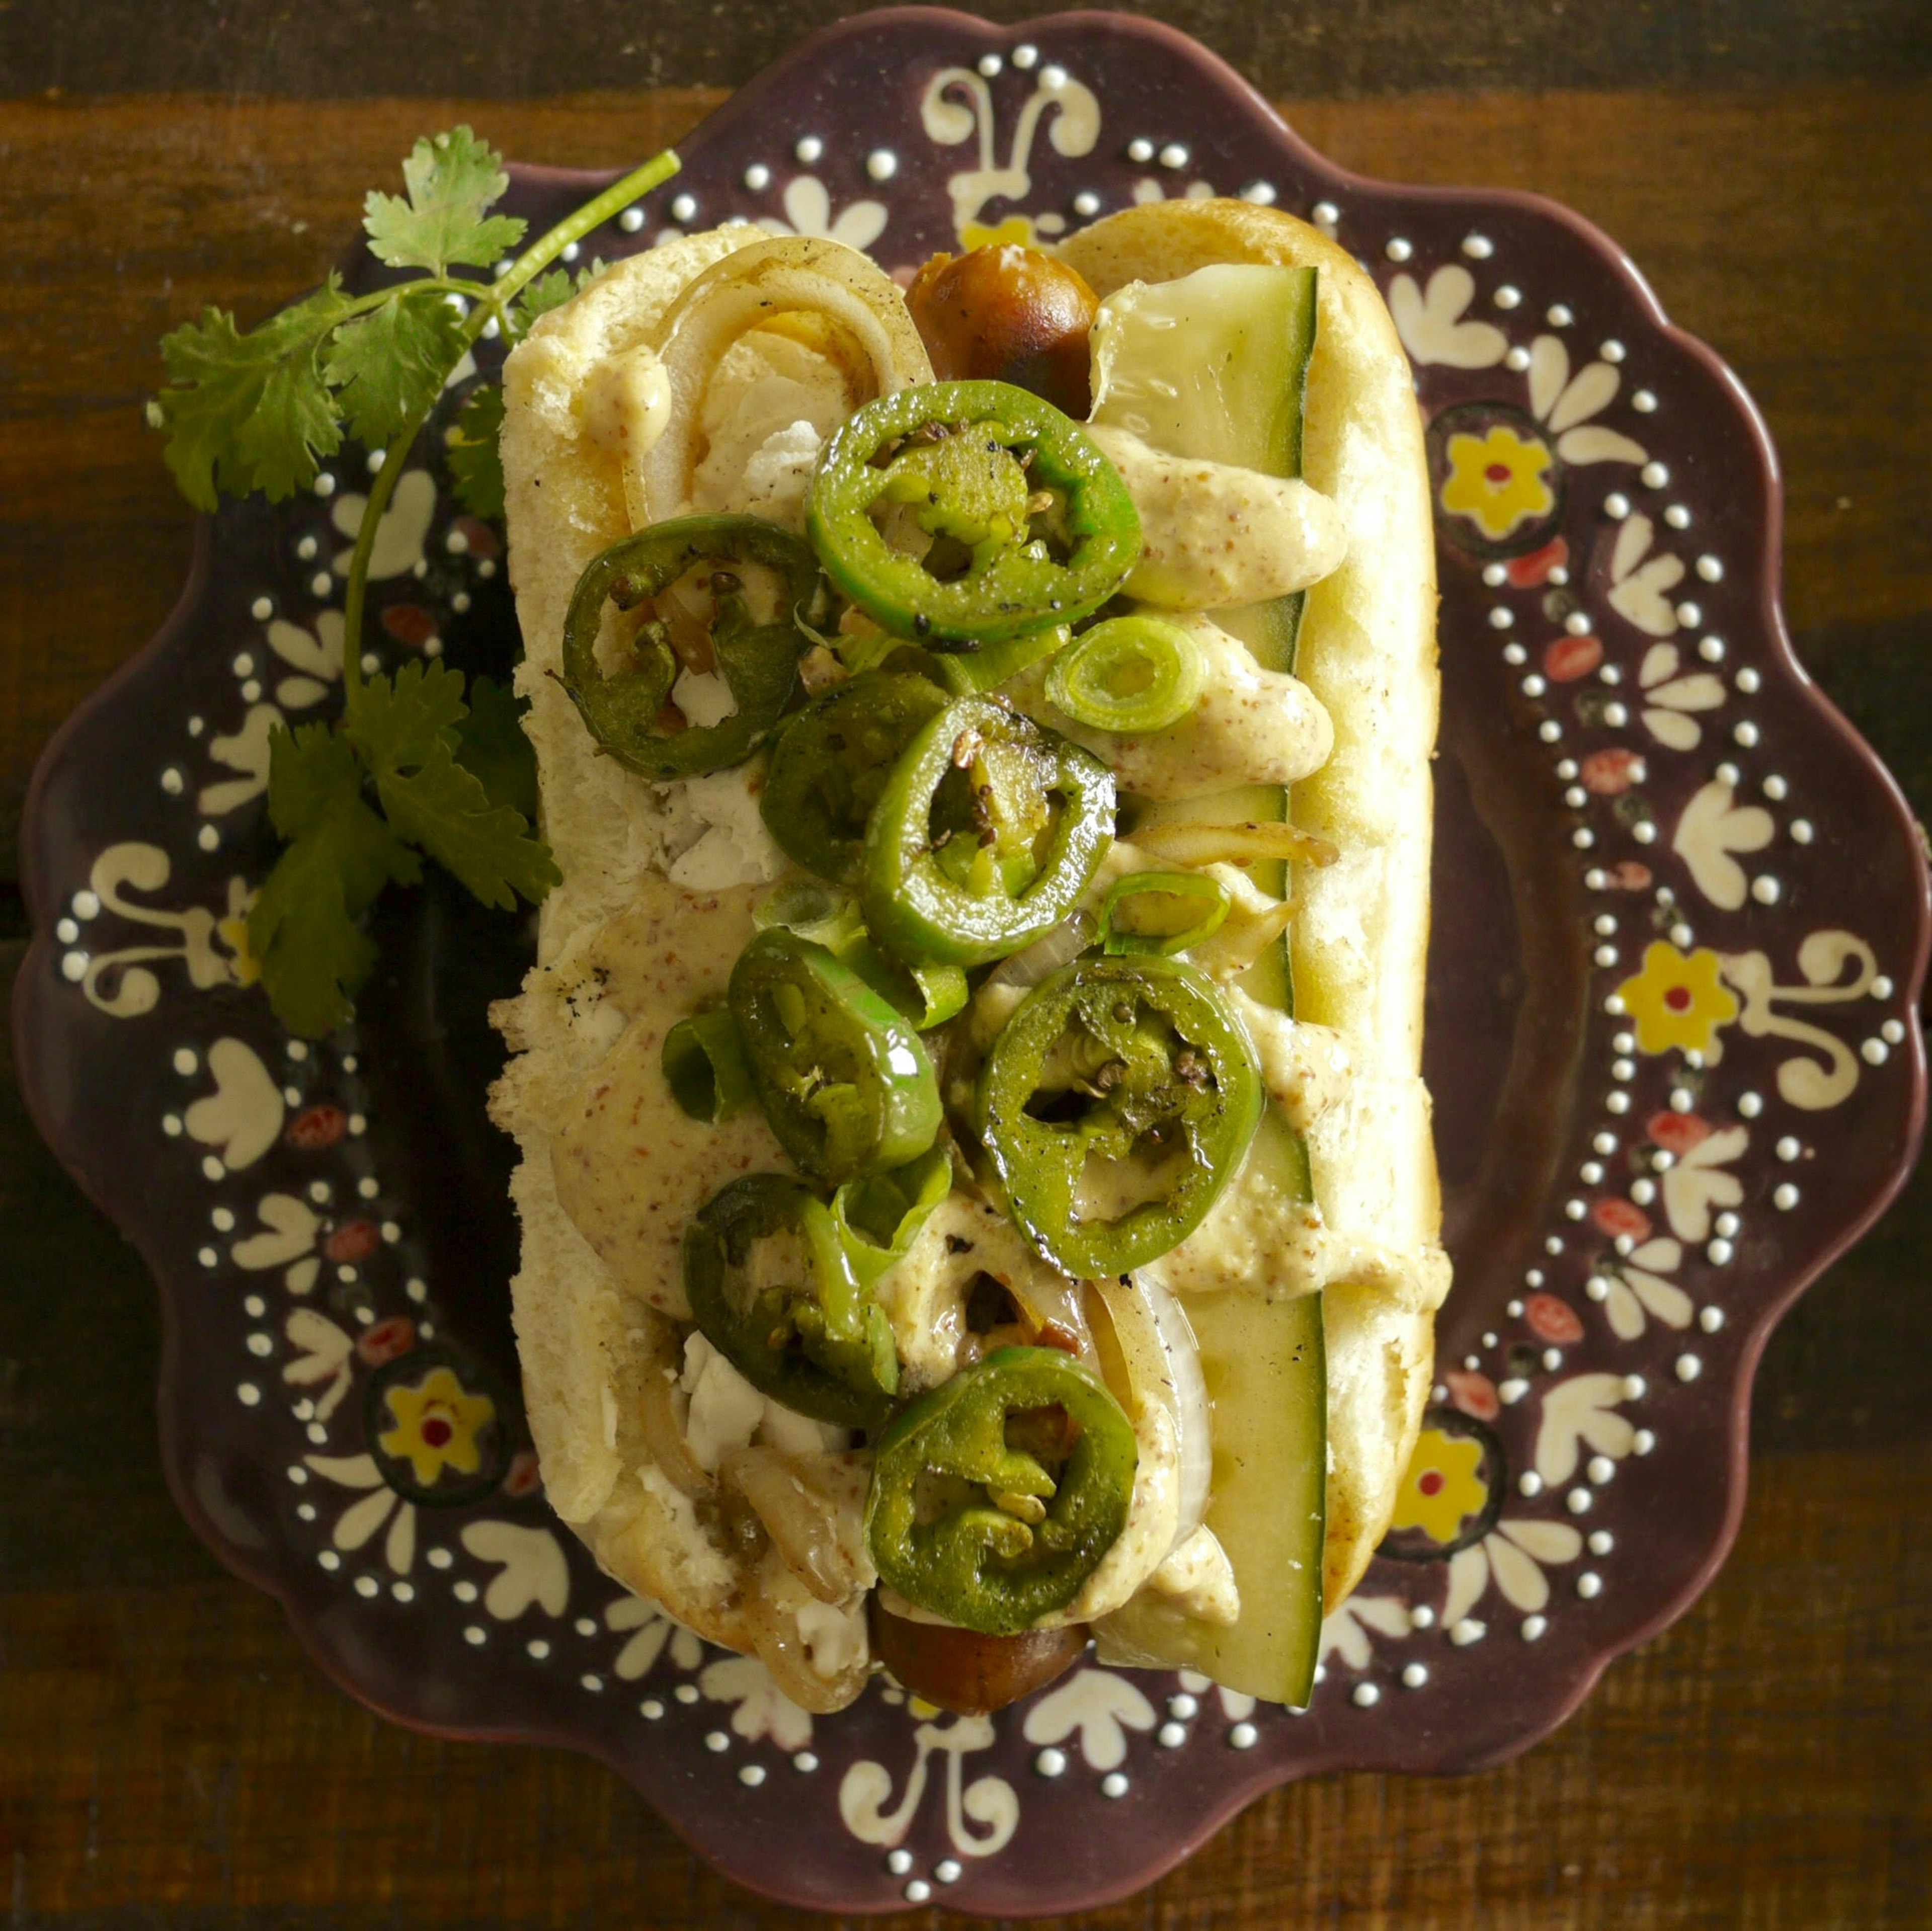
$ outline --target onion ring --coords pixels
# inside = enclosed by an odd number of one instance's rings
[[[724,355],[744,334],[800,314],[821,316],[854,345],[873,394],[862,402],[932,380],[929,361],[896,283],[857,251],[830,239],[786,235],[740,249],[718,262],[688,285],[663,319],[656,344],[671,388],[670,424],[638,465],[646,519],[653,523],[686,514],[691,505],[704,394]],[[633,481],[627,472],[627,499]],[[639,505],[630,505],[634,523]]]

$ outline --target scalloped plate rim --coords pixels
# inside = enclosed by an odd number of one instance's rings
[[[1722,1526],[1684,1582],[1637,1627],[1591,1657],[1558,1701],[1500,1746],[1474,1756],[1454,1754],[1412,1774],[1455,1775],[1492,1768],[1539,1743],[1576,1711],[1611,1663],[1678,1621],[1709,1585],[1735,1542],[1748,1495],[1749,1409],[1756,1372],[1770,1334],[1798,1297],[1868,1232],[1903,1188],[1917,1160],[1928,1111],[1924,1042],[1916,1009],[1932,948],[1932,898],[1910,806],[1889,770],[1806,670],[1792,643],[1780,603],[1784,493],[1780,467],[1766,424],[1740,378],[1710,345],[1670,321],[1651,284],[1627,253],[1595,224],[1560,202],[1531,191],[1405,184],[1355,172],[1324,158],[1236,70],[1195,40],[1157,19],[1083,9],[1001,26],[944,8],[902,6],[848,17],[800,41],[707,115],[743,108],[840,43],[908,24],[944,28],[991,47],[1010,46],[1043,28],[1095,28],[1160,46],[1255,110],[1270,141],[1313,173],[1346,186],[1446,205],[1519,209],[1563,226],[1609,263],[1658,332],[1714,376],[1745,420],[1759,466],[1765,553],[1752,595],[1761,631],[1815,721],[1847,745],[1921,873],[1910,967],[1900,981],[1911,996],[1906,1048],[1910,1087],[1906,1132],[1895,1160],[1808,1264],[1778,1276],[1746,1327],[1729,1396]],[[22,808],[22,888],[32,933],[16,977],[10,1018],[18,1081],[30,1120],[86,1195],[132,1242],[160,1288],[163,1326],[157,1390],[163,1471],[176,1504],[199,1538],[233,1575],[276,1600],[304,1652],[330,1681],[384,1719],[445,1741],[556,1746],[595,1758],[632,1783],[624,1751],[579,1726],[446,1723],[395,1707],[369,1694],[292,1600],[292,1588],[223,1534],[191,1488],[184,1464],[190,1433],[177,1411],[182,1281],[173,1262],[156,1255],[142,1232],[117,1216],[94,1183],[82,1142],[54,1124],[40,1065],[46,956],[53,950],[40,854],[45,793],[57,769],[82,745],[94,721],[174,643],[200,610],[214,576],[215,520],[201,516],[181,595],[153,636],[62,722],[38,759]],[[1266,1789],[1309,1776],[1388,1769],[1339,1744],[1318,1758],[1228,1776],[1196,1827],[1119,1883],[1042,1907],[1054,1910],[1096,1909],[1135,1894],[1174,1869]],[[539,184],[608,184],[618,171],[514,163],[518,177]],[[728,1882],[788,1904],[826,1910],[823,1897],[714,1866]],[[839,1910],[874,1915],[904,1908],[896,1894],[842,1903]],[[652,1804],[653,1812],[700,1856],[710,1856],[679,1818]]]

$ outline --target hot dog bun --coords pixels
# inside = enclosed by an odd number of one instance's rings
[[[862,1613],[858,1652],[826,1681],[796,1666],[797,1637],[749,1602],[688,1498],[664,1473],[641,1419],[680,1364],[679,1336],[670,1319],[622,1284],[560,1203],[552,1149],[581,1112],[585,1090],[627,1036],[622,958],[676,948],[676,935],[654,923],[681,895],[664,882],[680,846],[692,841],[692,813],[674,797],[601,756],[560,681],[564,618],[579,576],[592,559],[632,529],[624,461],[593,433],[590,383],[593,371],[632,350],[659,347],[681,296],[726,257],[773,244],[759,229],[742,225],[683,238],[616,264],[568,304],[542,316],[506,362],[502,441],[511,575],[526,653],[515,684],[530,706],[524,725],[537,754],[544,830],[562,876],[540,913],[536,961],[519,997],[498,1003],[492,1016],[514,1055],[492,1094],[492,1117],[518,1139],[522,1156],[512,1182],[524,1243],[512,1297],[526,1408],[549,1500],[617,1581],[659,1602],[708,1639],[765,1656],[794,1699],[823,1710],[850,1700],[866,1668]],[[793,260],[827,256],[892,324],[892,387],[931,376],[897,289],[882,272],[840,244],[790,242]],[[710,916],[751,925],[742,892],[690,898]]]
[[[520,994],[494,1015],[515,1056],[494,1093],[492,1112],[522,1149],[512,1187],[524,1234],[513,1300],[527,1407],[550,1498],[610,1573],[713,1641],[764,1655],[794,1699],[819,1709],[850,1701],[866,1666],[864,1645],[822,1683],[799,1668],[790,1611],[747,1590],[657,1450],[646,1418],[679,1363],[678,1306],[648,1304],[615,1275],[560,1204],[552,1157],[606,1067],[638,1044],[622,999],[622,958],[668,947],[678,895],[664,879],[690,835],[691,811],[678,798],[601,757],[556,677],[566,608],[584,566],[632,529],[640,505],[634,478],[589,427],[592,373],[637,346],[659,347],[691,286],[740,250],[769,245],[758,230],[741,226],[686,238],[618,264],[565,307],[542,318],[506,365],[503,445],[512,580],[528,655],[518,676],[538,758],[545,830],[564,878],[542,911],[536,963]],[[1336,748],[1324,769],[1294,788],[1294,818],[1340,847],[1340,862],[1303,878],[1292,943],[1299,1015],[1342,1033],[1357,1072],[1346,1095],[1308,1134],[1316,1198],[1329,1224],[1402,1259],[1399,1284],[1326,1288],[1330,1460],[1324,1594],[1332,1606],[1352,1588],[1385,1528],[1430,1383],[1432,1315],[1448,1285],[1420,1052],[1436,694],[1432,538],[1420,432],[1403,354],[1374,286],[1348,256],[1305,223],[1238,202],[1136,208],[1069,239],[1060,252],[1102,295],[1130,280],[1168,280],[1215,262],[1310,264],[1320,269],[1320,331],[1309,378],[1304,475],[1340,506],[1350,534],[1349,561],[1310,593],[1298,670],[1333,718]],[[890,340],[903,343],[910,322],[893,283],[854,257]],[[916,340],[881,387],[930,379]],[[749,913],[725,892],[689,913],[723,921]]]

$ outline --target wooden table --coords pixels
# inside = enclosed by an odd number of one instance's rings
[[[772,1925],[800,1921],[713,1878],[610,1775],[573,1757],[425,1741],[370,1717],[305,1663],[271,1603],[221,1573],[172,1511],[152,1439],[158,1317],[142,1269],[33,1138],[10,1079],[0,1082],[0,1887],[16,1926]],[[1082,1922],[1096,1926],[1907,1926],[1932,1915],[1932,1186],[1923,1177],[1870,1238],[1815,1289],[1772,1344],[1758,1382],[1752,1498],[1737,1552],[1707,1598],[1670,1633],[1617,1666],[1568,1728],[1513,1765],[1452,1781],[1345,1777],[1275,1792],[1149,1894]],[[466,118],[518,157],[611,166],[680,133],[720,94],[669,80],[734,81],[829,8],[726,3],[689,19],[611,4],[310,8],[13,0],[0,22],[0,828],[9,831],[35,755],[66,711],[151,634],[182,579],[191,523],[140,419],[164,328],[213,300],[254,318],[317,279],[416,133]],[[1317,0],[1256,10],[1203,0],[1175,16],[1244,62],[1319,147],[1350,166],[1402,179],[1534,187],[1587,213],[1630,248],[1676,317],[1726,355],[1768,414],[1788,476],[1788,610],[1805,660],[1932,814],[1932,198],[1925,184],[1932,51],[1913,0],[1706,0],[1681,6],[1350,9],[1346,31]],[[10,835],[0,843],[0,949],[10,973],[24,937]]]

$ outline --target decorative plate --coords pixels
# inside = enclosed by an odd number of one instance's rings
[[[1607,1661],[1681,1614],[1722,1560],[1742,1509],[1750,1372],[1776,1316],[1880,1212],[1906,1171],[1921,1129],[1927,880],[1907,811],[1883,771],[1796,663],[1777,609],[1780,502],[1773,454],[1748,397],[1712,353],[1674,329],[1616,247],[1564,209],[1522,196],[1413,190],[1354,178],[1311,153],[1234,73],[1179,34],[1137,18],[1073,13],[1005,31],[946,11],[873,13],[814,38],[730,100],[686,144],[682,174],[584,245],[606,259],[726,218],[840,238],[899,269],[938,248],[1056,235],[1129,202],[1229,193],[1294,210],[1340,237],[1376,274],[1415,367],[1436,485],[1444,679],[1428,1045],[1456,1287],[1439,1325],[1440,1386],[1383,1554],[1324,1632],[1322,1681],[1306,1714],[1256,1705],[1196,1678],[1084,1668],[994,1720],[943,1717],[880,1679],[848,1713],[814,1720],[782,1699],[758,1662],[712,1651],[607,1580],[548,1511],[520,1414],[506,1297],[516,1237],[482,1092],[499,1060],[484,1010],[522,971],[524,929],[432,888],[381,909],[382,965],[356,1027],[314,1048],[282,1036],[250,981],[244,914],[270,857],[263,798],[269,730],[337,701],[345,553],[361,514],[362,451],[345,451],[302,501],[232,504],[202,524],[188,587],[162,634],[64,729],[39,768],[24,836],[35,937],[15,998],[20,1064],[41,1129],[152,1266],[167,1314],[160,1411],[164,1463],[184,1513],[226,1563],[277,1597],[320,1665],[372,1708],[440,1734],[569,1744],[609,1762],[724,1873],[786,1900],[850,1912],[936,1899],[995,1916],[1078,1910],[1144,1885],[1268,1786],[1329,1769],[1468,1770],[1524,1748],[1574,1708]],[[376,545],[374,649],[502,670],[515,644],[496,532],[457,513],[429,457],[405,476]],[[543,226],[602,179],[523,168],[511,204]]]

